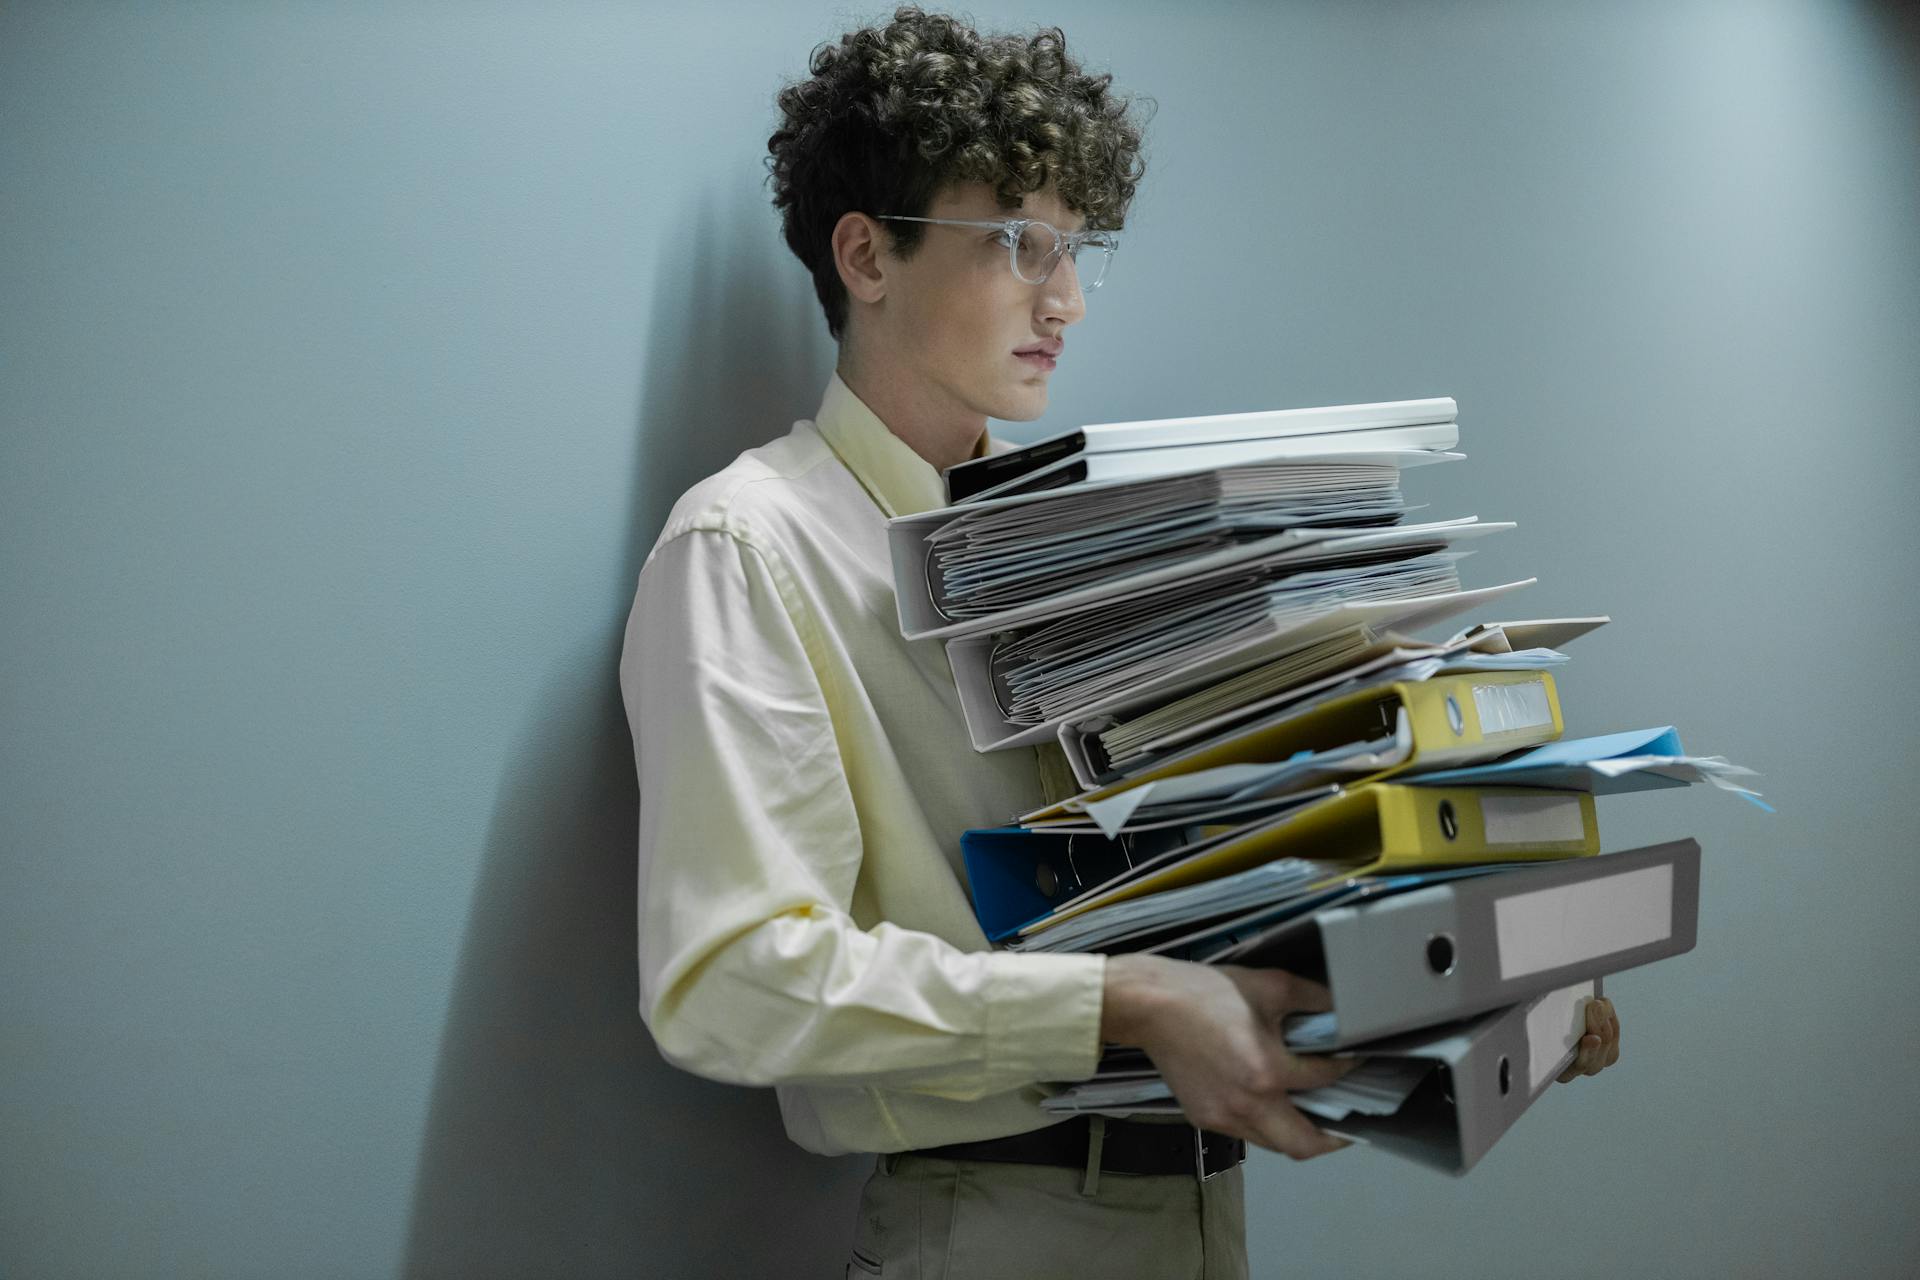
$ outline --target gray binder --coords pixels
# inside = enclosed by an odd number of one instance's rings
[[[1586,1001],[1601,994],[1599,978],[1537,996],[1531,1000],[1470,1019],[1369,1044],[1354,1051],[1358,1056],[1427,1058],[1437,1065],[1394,1115],[1378,1117],[1354,1114],[1340,1121],[1315,1120],[1318,1128],[1360,1141],[1395,1155],[1460,1177],[1473,1167],[1574,1058],[1583,1031]]]
[[[1350,906],[1330,908],[1249,937],[1207,961],[1279,968],[1322,981],[1331,991],[1334,1013],[1288,1018],[1287,1043],[1305,1051],[1328,1051],[1517,1004],[1541,993],[1690,951],[1696,942],[1700,846],[1686,839],[1648,847],[1470,877]]]

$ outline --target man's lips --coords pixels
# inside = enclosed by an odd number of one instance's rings
[[[1049,371],[1056,367],[1058,358],[1064,347],[1063,339],[1055,338],[1030,344],[1013,352],[1017,357],[1041,369]]]

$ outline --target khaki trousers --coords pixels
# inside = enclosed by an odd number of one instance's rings
[[[1242,1165],[1202,1182],[1193,1175],[1147,1176],[1100,1173],[1089,1191],[1084,1170],[1050,1166],[951,1160],[904,1154],[880,1157],[863,1190],[852,1257],[844,1274],[852,1280],[1069,1280],[1245,1280],[1247,1273]]]

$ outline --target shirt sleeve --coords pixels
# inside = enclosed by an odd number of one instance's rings
[[[968,1100],[1039,1081],[1086,1078],[1097,1066],[1104,958],[963,950],[934,935],[882,922],[862,930],[848,914],[864,846],[829,708],[771,554],[727,532],[696,528],[658,546],[642,571],[621,659],[621,682],[636,748],[641,795],[638,870],[639,962],[642,1015],[666,1058],[687,1070],[729,1083],[871,1085]]]

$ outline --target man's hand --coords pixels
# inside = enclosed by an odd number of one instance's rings
[[[1620,1031],[1618,1019],[1609,1000],[1595,997],[1586,1004],[1585,1013],[1587,1031],[1580,1041],[1574,1061],[1555,1079],[1564,1084],[1582,1075],[1592,1076],[1618,1061],[1620,1050]]]
[[[1352,1145],[1322,1132],[1286,1100],[1288,1090],[1321,1087],[1340,1078],[1360,1060],[1296,1055],[1285,1046],[1280,1026],[1286,1014],[1330,1010],[1330,996],[1325,986],[1279,971],[1226,965],[1210,966],[1130,953],[1108,959],[1101,1033],[1109,1042],[1142,1047],[1157,1066],[1190,1122],[1302,1160]]]

